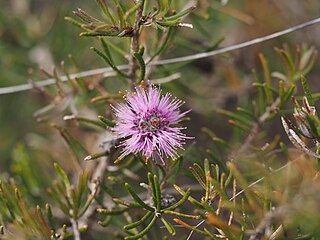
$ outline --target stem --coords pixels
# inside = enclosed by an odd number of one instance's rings
[[[109,159],[112,159],[114,146],[114,143],[112,143],[112,135],[105,137],[105,141],[109,143],[104,145],[103,149],[107,154],[106,156],[101,158],[97,160],[99,162],[98,163],[94,169],[91,178],[98,181],[103,182],[104,179],[106,174],[106,170],[109,164]],[[96,211],[97,205],[94,200],[88,208],[84,214],[79,220],[80,224],[83,225],[87,225],[89,226],[93,224],[93,222],[91,218],[95,213]],[[92,183],[88,185],[91,192],[92,193],[96,192],[96,187],[97,187],[95,183]],[[112,198],[106,197],[105,197],[104,201],[106,202]]]
[[[93,171],[92,175],[92,179],[100,181],[103,181],[105,173],[105,170],[108,164],[108,161],[109,155],[98,160],[97,159],[98,163],[97,165]],[[96,211],[96,207],[97,207],[94,201],[93,201],[84,214],[80,220],[82,226],[83,225],[90,225],[89,221],[91,217]],[[93,193],[96,191],[96,184],[94,183],[90,183],[89,186],[90,191]]]
[[[136,58],[134,57],[134,53],[139,51],[139,45],[140,31],[139,33],[140,28],[141,20],[143,12],[144,6],[144,0],[142,0],[142,2],[141,6],[137,9],[136,14],[135,21],[133,27],[133,31],[132,35],[130,49],[129,68],[128,73],[131,79],[131,81],[132,87],[135,82],[137,77],[136,72],[139,66],[138,65]]]
[[[74,240],[81,240],[80,233],[77,220],[76,220],[73,216],[70,220],[72,227],[74,236]]]

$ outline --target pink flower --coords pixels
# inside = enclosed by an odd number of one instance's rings
[[[189,137],[188,137],[180,131],[185,128],[176,126],[180,121],[190,110],[182,113],[180,112],[179,107],[184,103],[176,98],[172,99],[171,94],[167,93],[165,95],[161,95],[161,90],[150,84],[146,91],[142,86],[137,86],[134,93],[127,93],[125,97],[125,102],[120,103],[113,108],[117,121],[116,126],[112,129],[123,140],[119,145],[119,147],[123,147],[120,159],[131,153],[136,154],[140,153],[147,158],[146,159],[159,157],[162,163],[165,164],[163,157],[175,159],[179,156],[177,152],[178,148],[183,149],[182,146]]]

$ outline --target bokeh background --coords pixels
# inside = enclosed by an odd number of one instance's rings
[[[239,106],[251,108],[252,101],[258,90],[252,86],[255,80],[251,69],[256,69],[258,75],[263,76],[261,65],[258,56],[261,52],[269,61],[270,71],[285,71],[280,57],[276,54],[274,47],[287,47],[293,54],[297,44],[320,48],[320,23],[269,41],[217,56],[194,61],[165,66],[159,66],[151,76],[151,80],[177,73],[181,74],[181,78],[162,86],[165,91],[169,91],[186,102],[184,109],[192,109],[186,131],[187,135],[195,137],[195,141],[188,142],[186,157],[189,162],[202,162],[209,144],[208,137],[202,130],[204,126],[211,129],[216,135],[230,143],[236,150],[242,143],[228,123],[226,117],[218,113],[217,109],[234,110]],[[60,66],[62,60],[70,73],[105,67],[105,63],[89,48],[93,46],[99,46],[99,42],[92,38],[79,37],[80,30],[64,20],[64,16],[73,16],[72,12],[79,7],[94,15],[103,17],[94,0],[0,0],[0,88],[10,86],[40,81],[49,78],[40,68],[51,74],[56,65],[59,76],[65,74]],[[14,175],[17,183],[22,185],[24,193],[33,206],[38,203],[42,207],[46,202],[45,188],[49,186],[56,175],[52,165],[56,161],[69,173],[75,173],[78,167],[56,129],[52,128],[52,122],[65,127],[92,153],[99,151],[99,144],[105,136],[102,130],[93,130],[83,126],[79,129],[76,124],[63,121],[63,116],[71,112],[57,96],[56,86],[50,86],[41,91],[35,89],[10,94],[0,95],[0,177],[5,180]],[[276,32],[319,17],[320,4],[319,0],[223,0],[201,0],[197,1],[175,0],[174,3],[178,10],[193,5],[199,6],[184,21],[193,24],[194,28],[179,28],[169,48],[161,59],[188,55],[211,50],[215,42],[223,39],[218,48],[229,46]],[[110,93],[116,93],[124,87],[123,83],[115,78],[107,79],[96,77],[85,81],[89,90],[86,94],[72,95],[80,115],[95,119],[100,115],[112,118],[109,104],[89,102],[95,96],[96,92],[90,90],[90,84],[98,89],[105,89]],[[273,121],[266,123],[262,128],[260,133],[265,142],[254,144],[261,147],[266,141],[271,140],[278,134],[283,142],[290,144],[281,126],[280,119],[276,117]],[[307,78],[312,92],[320,92],[319,75],[319,61],[317,60],[313,69]],[[40,119],[33,114],[51,104],[56,108],[51,113]],[[195,181],[189,172],[179,179],[178,185]],[[127,64],[124,59],[116,54],[112,57],[117,64]],[[99,228],[94,239],[105,239],[105,232]],[[126,40],[109,39],[113,44],[121,46]],[[282,165],[288,159],[280,159],[275,165]],[[302,95],[302,90],[298,88],[294,95]],[[65,103],[71,108],[74,101]],[[114,190],[122,192],[114,184]],[[309,217],[315,208],[311,207]],[[292,103],[287,108],[292,110]],[[89,234],[86,239],[93,239]],[[306,224],[313,222],[312,218]],[[276,79],[273,84],[278,85]]]
[[[64,61],[72,73],[106,66],[89,48],[97,43],[92,39],[78,37],[79,30],[64,20],[64,16],[71,16],[73,10],[79,7],[94,15],[97,7],[94,1],[60,0],[0,0],[0,87],[23,84],[31,80],[37,81],[48,78],[39,71],[40,67],[51,72],[55,65],[60,66],[60,61]],[[247,104],[249,96],[255,91],[252,85],[254,81],[251,71],[254,68],[261,72],[261,68],[257,54],[262,51],[269,60],[270,69],[276,70],[281,68],[280,60],[273,51],[274,46],[282,47],[285,42],[293,50],[297,44],[305,43],[319,48],[320,25],[315,25],[270,41],[218,56],[161,68],[168,73],[180,72],[181,76],[174,84],[164,88],[173,92],[180,98],[186,101],[185,108],[192,108],[191,120],[188,124],[188,134],[197,137],[197,144],[201,147],[205,140],[200,130],[204,126],[214,130],[220,136],[228,140],[231,133],[225,118],[216,113],[214,109],[221,108],[232,110],[237,106]],[[163,59],[207,51],[212,43],[224,36],[224,40],[218,47],[228,46],[278,31],[314,18],[319,17],[320,2],[316,0],[231,0],[223,7],[220,1],[204,0],[198,3],[199,8],[185,20],[194,24],[194,29],[179,29],[169,51],[164,54]],[[15,168],[16,150],[22,146],[32,153],[35,148],[38,152],[36,158],[41,164],[49,165],[65,154],[66,148],[59,149],[60,143],[57,137],[51,137],[56,133],[48,124],[38,123],[33,113],[48,104],[48,100],[36,90],[0,95],[0,174],[7,176],[8,172],[20,172]],[[308,81],[314,91],[319,91],[319,61],[308,77]],[[266,127],[270,134],[283,131],[279,122],[274,122]],[[74,61],[79,65],[75,69],[67,55],[72,54]],[[186,2],[190,5],[196,2],[176,0],[182,8]],[[118,60],[119,64],[126,62]],[[117,83],[109,82],[113,86]]]

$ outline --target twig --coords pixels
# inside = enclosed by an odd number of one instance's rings
[[[166,59],[152,62],[150,65],[163,65],[195,60],[198,59],[205,58],[236,50],[257,44],[288,34],[318,23],[320,22],[320,17],[309,21],[275,33],[251,40],[238,44],[216,50],[208,52],[189,55],[181,57]],[[87,77],[95,75],[108,73],[114,71],[109,67],[105,68],[101,68],[93,70],[86,71],[70,75],[70,78],[78,78]],[[33,87],[31,84],[23,84],[14,86],[0,88],[0,95],[7,94],[29,90]],[[37,82],[38,87],[51,85],[55,83],[54,79],[51,78]],[[129,65],[120,65],[116,67],[120,70],[124,70],[129,69]],[[61,81],[66,81],[69,79],[65,76],[61,76]]]
[[[74,240],[81,240],[81,238],[80,234],[78,221],[75,215],[73,210],[70,210],[71,215],[70,218],[71,227],[73,232],[74,238]],[[70,187],[66,186],[67,188],[67,196],[70,202],[72,201],[72,197],[70,195]]]
[[[116,143],[116,139],[114,135],[111,134],[113,133],[107,132],[107,136],[104,139],[103,143],[100,145],[107,154],[105,157],[99,159],[97,165],[93,171],[91,179],[98,181],[103,181],[103,180],[105,176],[106,170],[109,164],[109,159],[113,154],[114,147]],[[88,208],[85,213],[79,221],[83,225],[89,225],[89,221],[91,216],[96,213],[96,203],[92,202],[90,206]],[[95,192],[97,187],[97,183],[92,183],[88,186],[92,194],[93,193]]]
[[[140,28],[142,15],[144,7],[144,0],[142,0],[141,6],[137,9],[136,13],[135,20],[133,27],[133,30],[130,48],[129,68],[129,69],[128,73],[131,78],[132,83],[135,83],[136,81],[136,71],[138,67],[137,61],[133,54],[136,52],[138,52],[139,48],[139,44],[140,32],[139,34]]]
[[[99,181],[100,181],[103,179],[107,165],[108,165],[108,157],[103,157],[96,161],[99,161],[98,165],[95,168],[93,173],[92,174],[92,179]],[[86,211],[79,221],[80,224],[83,225],[88,225],[90,217],[94,214],[95,214],[96,210],[97,207],[95,202],[92,202],[91,204]],[[91,183],[89,186],[89,188],[92,193],[93,194],[96,190],[97,187],[95,183]]]
[[[70,221],[71,223],[74,236],[74,240],[81,240],[79,228],[78,223],[76,219],[72,217],[71,219],[70,217]]]

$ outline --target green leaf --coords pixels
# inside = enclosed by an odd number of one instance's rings
[[[173,210],[177,208],[183,204],[183,203],[187,201],[191,193],[191,189],[189,187],[186,192],[185,192],[183,196],[179,201],[165,209],[162,211],[169,210]]]
[[[210,210],[208,209],[210,208],[206,209],[206,206],[205,206],[195,199],[193,197],[189,196],[188,199],[188,201],[197,207],[201,208],[199,209],[203,209],[205,208],[206,210]],[[174,186],[173,184],[174,188],[178,191],[177,192],[183,196],[185,196],[186,192],[181,189],[180,187],[174,184]]]
[[[209,52],[214,50],[218,48],[219,44],[223,42],[225,40],[225,36],[221,36],[219,37],[210,44],[210,45],[206,50],[206,52]]]
[[[103,221],[98,221],[98,224],[102,226],[103,227],[107,227],[109,224],[111,220],[111,216],[109,215],[107,215],[106,219]]]
[[[252,121],[246,117],[245,117],[242,115],[238,113],[233,113],[235,112],[228,111],[224,109],[217,109],[216,112],[224,115],[232,119],[239,121],[241,123],[247,125],[245,126],[250,126],[252,125]]]
[[[186,214],[174,211],[168,210],[164,210],[163,213],[165,214],[169,214],[175,216],[186,218],[191,219],[198,220],[201,218],[199,217],[201,216],[195,215]]]
[[[190,165],[189,169],[193,175],[202,187],[205,189],[206,185],[205,187],[205,182],[204,173],[200,166],[199,165],[195,163],[192,168]],[[198,167],[200,168],[197,168]]]
[[[65,121],[72,120],[76,120],[76,121],[85,123],[100,127],[104,129],[106,128],[105,124],[104,124],[99,121],[98,121],[84,117],[71,115],[68,115],[64,116],[64,118]]]
[[[54,166],[57,172],[60,176],[64,183],[66,187],[66,189],[69,189],[71,185],[66,173],[65,172],[59,165],[58,163],[54,163]]]
[[[161,193],[159,181],[157,175],[155,175],[153,176],[154,182],[153,180],[155,188],[156,202],[156,206],[155,206],[157,211],[159,212],[161,209]]]
[[[87,200],[83,206],[78,212],[80,212],[76,215],[77,217],[78,218],[79,218],[84,215],[87,210],[93,201],[95,197],[95,194],[97,193],[93,193],[89,195]]]
[[[100,7],[106,16],[109,17],[113,25],[116,25],[116,21],[115,20],[110,12],[110,11],[105,1],[106,0],[96,0],[97,3]]]
[[[111,120],[107,119],[104,117],[99,115],[98,118],[101,122],[102,122],[108,127],[114,127],[115,125],[115,123]]]
[[[91,154],[85,157],[84,160],[87,161],[96,159],[107,156],[108,154],[108,152],[104,151],[102,152]]]
[[[82,28],[82,25],[84,25],[80,22],[70,17],[64,17],[65,20],[76,26],[80,28]]]
[[[122,8],[120,4],[117,4],[116,7],[117,12],[119,20],[120,26],[122,29],[125,25],[125,22],[124,13]]]
[[[196,227],[190,225],[177,218],[174,218],[173,221],[174,221],[178,224],[181,225],[186,228],[192,231],[200,234],[206,236],[210,236],[211,238],[211,235],[206,232],[201,230]]]
[[[98,214],[99,213],[103,213],[109,215],[118,215],[122,214],[130,209],[128,208],[119,208],[109,209],[111,210],[107,209],[99,209],[101,208],[97,209]]]
[[[305,96],[306,96],[308,101],[311,106],[314,106],[314,101],[308,85],[306,79],[302,74],[301,77],[301,82]]]
[[[51,208],[49,204],[48,203],[45,205],[45,209],[46,215],[50,228],[55,231],[56,230],[55,227],[53,216]]]
[[[80,164],[85,156],[89,155],[88,151],[83,147],[81,143],[70,134],[67,130],[62,127],[55,124],[52,124],[52,127],[56,128],[59,132],[63,139],[64,139],[67,146],[73,156],[78,162]]]
[[[38,223],[40,231],[43,235],[45,237],[49,237],[51,236],[51,232],[48,225],[47,224],[43,216],[43,214],[39,205],[37,205],[36,208],[35,214],[37,219],[33,219]]]
[[[89,179],[89,170],[85,170],[85,171],[80,173],[78,178],[77,193],[76,206],[80,207],[80,206],[82,199],[83,195],[87,192],[88,192],[88,188],[87,186]]]
[[[129,230],[133,228],[135,228],[139,226],[147,220],[153,213],[154,212],[148,211],[141,219],[135,222],[128,224],[123,227],[124,230]]]
[[[124,21],[127,21],[128,17],[134,13],[140,8],[143,7],[144,1],[145,0],[139,0],[133,7],[126,11],[126,13],[124,15]]]
[[[266,87],[264,87],[266,98],[268,104],[271,105],[273,101],[272,93],[270,89],[271,89],[271,85],[270,72],[267,59],[266,59],[262,53],[259,53],[259,58],[262,65],[264,76],[265,83],[264,86]]]
[[[66,204],[62,202],[61,197],[61,195],[57,193],[54,189],[50,188],[48,188],[47,191],[53,198],[58,204],[60,209],[60,211],[61,209],[63,213],[64,212],[68,217],[70,213],[69,212],[69,208]]]
[[[158,216],[154,215],[151,221],[147,226],[146,228],[141,231],[137,234],[133,236],[128,236],[123,239],[127,240],[132,240],[141,238],[152,228],[155,223],[157,219],[157,217]]]
[[[139,204],[135,202],[131,202],[125,201],[121,199],[117,198],[112,198],[112,201],[116,203],[117,204],[119,204],[127,207],[134,208],[141,207],[140,204]]]
[[[283,97],[282,102],[285,103],[290,99],[293,94],[295,89],[295,85],[292,84],[285,93]]]
[[[142,207],[150,211],[154,211],[154,209],[145,203],[135,192],[128,183],[125,183],[125,187],[130,194],[137,203]]]
[[[172,224],[165,219],[166,218],[161,218],[161,220],[168,231],[172,236],[175,236],[176,235],[176,231]]]
[[[175,27],[179,26],[179,20],[166,21],[162,19],[155,22],[162,27]]]
[[[101,44],[103,48],[104,52],[109,59],[111,63],[112,62],[113,62],[112,56],[109,49],[108,45],[104,39],[102,38],[100,38]]]
[[[202,132],[206,133],[213,141],[223,146],[227,147],[228,145],[226,141],[221,138],[217,137],[215,133],[210,129],[205,127],[201,128]]]
[[[172,40],[174,36],[175,30],[175,28],[171,27],[169,27],[169,31],[168,29],[165,39],[163,41],[152,56],[147,62],[147,64],[151,62],[155,57],[161,54],[168,48],[169,44]]]
[[[148,181],[151,192],[151,195],[154,206],[158,205],[157,204],[158,199],[157,199],[155,186],[154,181],[153,174],[150,172],[148,172]]]
[[[237,111],[241,112],[242,113],[243,113],[252,120],[255,121],[257,121],[257,117],[250,111],[247,109],[239,107],[237,107]]]
[[[165,20],[170,21],[178,20],[192,12],[192,11],[197,7],[193,6],[191,7],[190,7],[172,16],[166,17],[165,16]]]
[[[289,83],[293,83],[295,72],[295,65],[293,60],[289,53],[282,49],[276,48],[275,49],[276,51],[280,56],[282,60],[285,65],[287,72],[287,78]]]
[[[318,139],[320,139],[320,135],[318,131],[320,124],[320,123],[319,119],[315,118],[314,116],[306,115],[306,119],[310,128],[311,131],[314,136]]]
[[[103,53],[94,47],[91,47],[92,50],[96,52],[99,56],[103,58],[108,65],[116,72],[120,75],[126,78],[130,77],[129,76],[121,71],[122,70],[119,70],[115,64]]]

